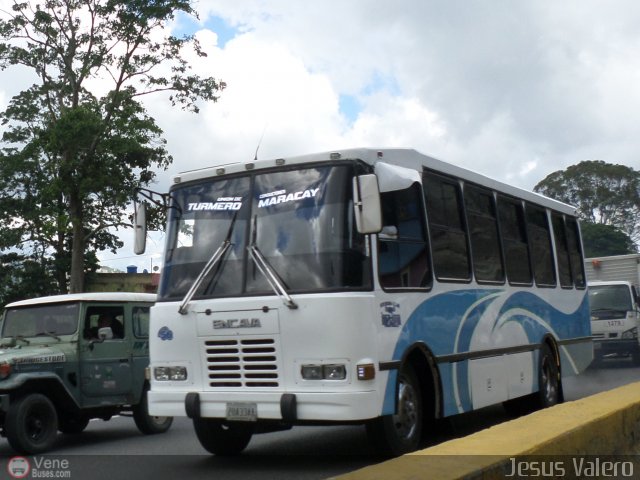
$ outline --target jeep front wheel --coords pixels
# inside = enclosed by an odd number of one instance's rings
[[[10,404],[5,421],[5,430],[8,441],[12,448],[22,454],[35,454],[45,452],[53,446],[57,435],[58,425],[58,419],[55,407],[47,397],[41,394],[30,394],[15,400]]]
[[[60,418],[59,427],[60,432],[67,434],[79,434],[83,432],[89,423],[89,418],[85,417],[74,417],[69,416]]]
[[[149,414],[148,407],[147,393],[148,389],[145,389],[139,404],[133,408],[133,417],[136,425],[143,434],[157,434],[166,432],[170,427],[173,421],[173,417],[159,416],[153,416]]]

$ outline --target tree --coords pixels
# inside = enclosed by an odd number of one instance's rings
[[[582,161],[564,170],[553,172],[535,186],[534,191],[575,206],[582,220],[589,223],[613,226],[636,242],[640,239],[640,173],[627,166],[609,164],[600,160]]]
[[[0,118],[7,126],[0,155],[0,249],[19,248],[52,253],[60,290],[65,292],[67,273],[69,277],[69,292],[83,291],[86,256],[105,249],[115,250],[123,245],[108,228],[131,226],[125,212],[136,187],[151,185],[156,175],[154,170],[166,168],[173,161],[166,149],[161,130],[140,102],[140,97],[156,92],[168,92],[171,103],[197,113],[199,100],[214,101],[224,84],[210,77],[204,78],[191,73],[190,66],[183,56],[184,49],[191,48],[200,56],[206,55],[192,36],[179,38],[164,35],[163,26],[179,12],[194,15],[190,0],[43,0],[39,3],[13,1],[12,11],[0,11],[0,65],[4,68],[21,64],[37,74],[38,82],[14,97]]]
[[[586,258],[616,255],[622,255],[636,253],[636,248],[632,240],[627,235],[611,225],[598,224],[586,222],[582,222],[581,227],[582,237],[584,249],[584,254]]]
[[[6,254],[0,255],[0,307],[1,307],[13,301],[34,297],[48,295],[56,292],[55,280],[53,274],[53,269],[50,261],[46,259],[29,258],[14,252],[11,252]]]

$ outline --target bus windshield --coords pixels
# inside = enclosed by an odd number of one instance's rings
[[[371,288],[371,271],[364,236],[357,233],[353,216],[353,204],[351,188],[354,165],[325,165],[295,170],[273,171],[185,185],[171,191],[172,202],[169,214],[165,262],[159,292],[159,300],[173,300],[183,297],[217,251],[221,256],[201,281],[193,298],[209,298],[248,295],[274,295],[267,276],[247,249],[256,249],[288,293]]]

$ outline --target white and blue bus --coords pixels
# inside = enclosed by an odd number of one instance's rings
[[[591,330],[580,234],[575,208],[406,149],[355,149],[221,166],[176,175],[169,193],[167,237],[157,302],[151,311],[149,412],[159,416],[189,416],[203,448],[219,456],[242,452],[254,434],[308,424],[362,423],[379,449],[392,456],[415,450],[435,420],[502,402],[510,409],[519,411],[550,406],[563,400],[562,377],[582,372],[592,360]],[[137,253],[144,250],[143,208],[138,208]]]

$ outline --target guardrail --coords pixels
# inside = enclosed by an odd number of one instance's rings
[[[358,480],[433,479],[444,480],[465,479],[576,478],[640,478],[640,434],[640,383],[634,383],[581,399],[565,403],[507,422],[489,428],[460,439],[451,440],[435,446],[337,477],[341,480]]]

